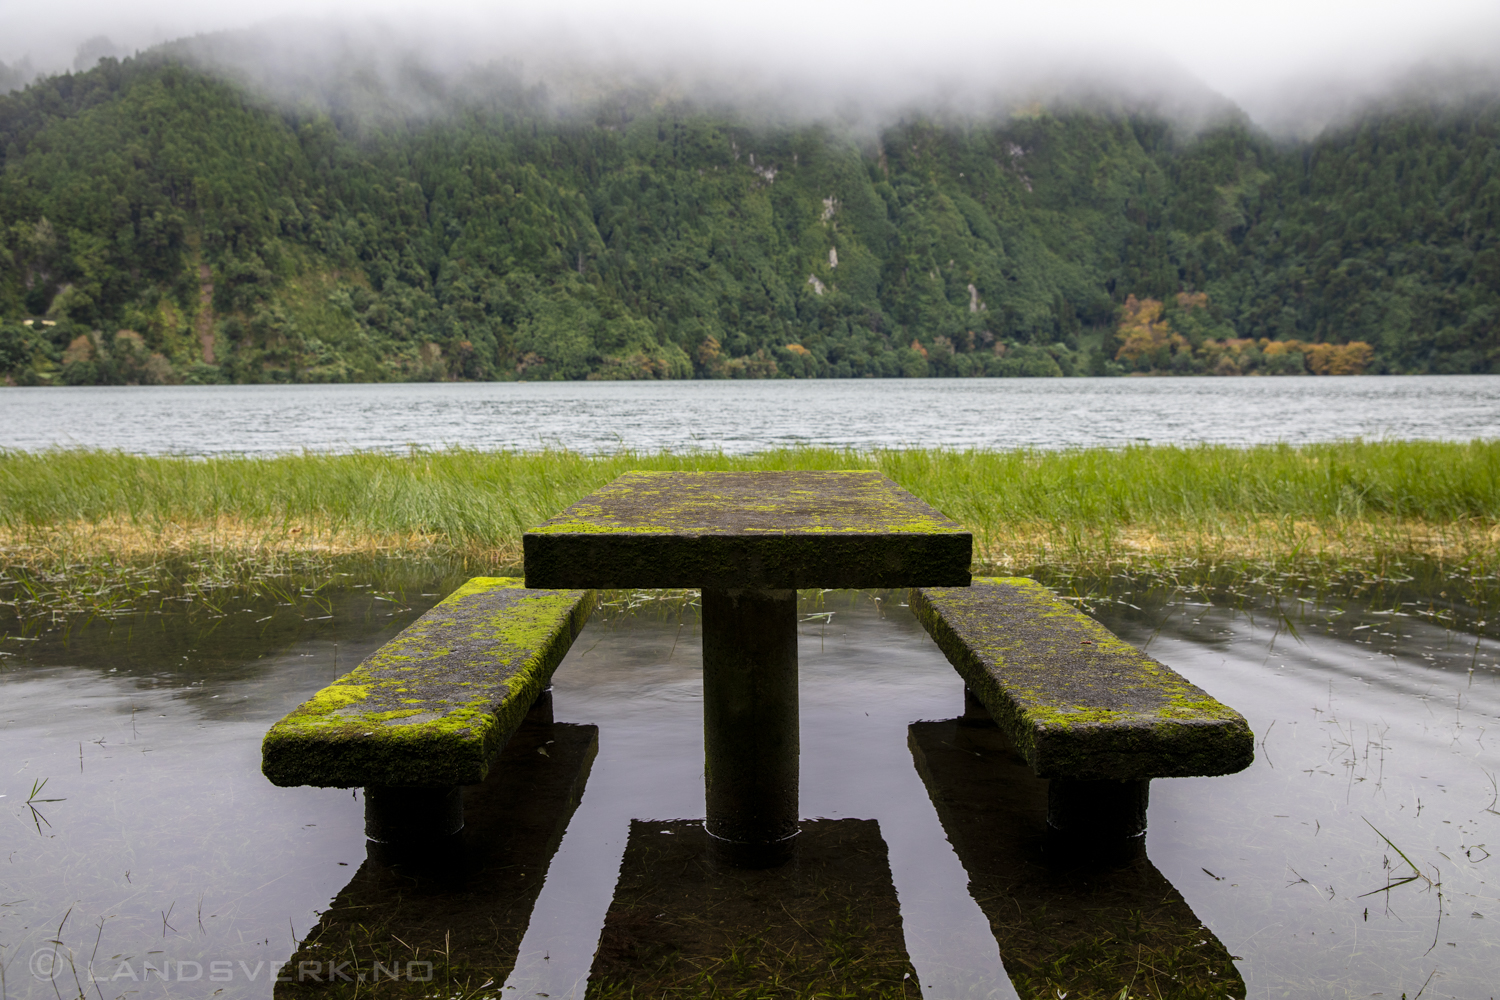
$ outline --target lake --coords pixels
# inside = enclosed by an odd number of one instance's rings
[[[1185,378],[743,381],[391,384],[269,386],[0,388],[0,447],[29,450],[57,447],[90,447],[158,454],[269,454],[293,451],[461,447],[524,450],[552,447],[592,452],[716,449],[738,453],[805,444],[858,449],[907,447],[1058,448],[1206,442],[1236,445],[1380,438],[1465,440],[1500,436],[1500,376],[1401,376],[1346,378]]]
[[[1058,874],[1039,863],[1034,840],[1046,786],[1019,774],[998,732],[964,716],[963,685],[894,591],[801,594],[802,855],[795,868],[734,882],[694,864],[704,809],[700,638],[693,594],[618,594],[595,614],[491,780],[465,792],[473,865],[459,881],[391,870],[366,857],[360,791],[272,787],[259,772],[260,742],[271,723],[378,647],[461,581],[456,571],[333,561],[249,588],[227,585],[206,562],[195,587],[128,574],[100,616],[49,607],[19,569],[0,576],[0,1000],[69,997],[318,997],[335,970],[399,970],[401,996],[611,998],[609,983],[636,981],[689,996],[699,978],[947,1000],[1080,995],[1085,967],[1117,972],[1138,996],[1491,997],[1500,947],[1500,646],[1484,609],[1457,606],[1441,576],[1311,593],[1241,577],[1211,585],[1123,577],[1048,580],[1116,631],[1245,715],[1256,733],[1256,763],[1238,775],[1153,781],[1145,858],[1112,873]],[[1468,377],[503,384],[31,389],[0,390],[0,447],[26,449],[81,446],[184,455],[430,447],[756,451],[777,446],[1010,448],[1500,436],[1500,378]],[[749,903],[776,900],[770,919]]]
[[[831,843],[857,862],[842,878],[805,858],[777,889],[791,905],[770,929],[730,908],[717,914],[751,975],[782,943],[815,937],[822,971],[853,954],[862,969],[889,968],[904,997],[1003,998],[1065,992],[1081,961],[1124,961],[1136,994],[1274,997],[1489,997],[1500,962],[1500,787],[1500,644],[1452,626],[1451,608],[1406,594],[1312,598],[1115,580],[1054,582],[1122,635],[1246,715],[1257,736],[1255,764],[1234,776],[1153,781],[1146,860],[1081,895],[1024,871],[1031,848],[1002,829],[1012,816],[1037,823],[1035,794],[985,790],[1005,763],[992,730],[965,728],[962,684],[894,591],[810,592],[801,595],[802,810],[809,856]],[[534,719],[506,752],[505,779],[471,790],[470,827],[497,856],[459,885],[395,876],[366,860],[359,792],[271,786],[259,773],[259,740],[273,721],[395,633],[454,584],[455,580],[364,580],[357,569],[272,593],[175,590],[165,581],[106,618],[72,620],[8,607],[0,654],[0,951],[7,999],[95,996],[266,998],[284,962],[325,975],[333,958],[436,977],[441,996],[582,998],[613,970],[650,980],[656,967],[642,958],[654,921],[680,929],[703,917],[690,893],[658,903],[693,866],[674,866],[639,919],[642,858],[687,849],[703,813],[702,698],[697,608],[690,594],[620,594],[597,612],[556,674],[549,717]],[[1056,942],[1065,932],[1115,949],[1080,958]],[[783,982],[816,975],[777,952]],[[829,903],[820,911],[797,880],[814,879]],[[1026,907],[985,887],[1001,875]],[[995,837],[963,838],[973,822],[989,823]],[[320,996],[293,983],[276,996]],[[359,913],[358,940],[338,916]]]

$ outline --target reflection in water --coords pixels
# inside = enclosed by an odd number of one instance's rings
[[[366,885],[385,886],[379,919],[420,921],[421,882],[379,881],[370,867],[349,885],[366,854],[361,802],[344,789],[274,788],[260,774],[260,740],[273,722],[354,664],[469,574],[384,580],[351,563],[332,585],[252,594],[221,587],[195,600],[153,582],[126,613],[65,631],[53,617],[22,617],[0,602],[0,953],[4,1000],[69,997],[74,968],[89,997],[266,1000],[273,978],[338,896],[357,902]],[[1482,600],[1455,606],[1454,581],[1435,576],[1353,596],[1307,592],[1317,602],[1268,597],[1243,577],[1226,578],[1227,593],[1125,578],[1053,581],[1121,635],[1246,715],[1257,735],[1257,763],[1238,775],[1153,781],[1147,842],[1152,863],[1213,933],[1230,951],[1253,997],[1491,997],[1500,965],[1500,801],[1500,650]],[[935,810],[908,748],[911,723],[955,715],[963,685],[894,592],[801,594],[802,816],[879,821],[907,954],[927,1000],[1014,996],[989,917],[966,889],[972,857],[947,805]],[[595,618],[555,676],[556,718],[599,725],[599,750],[584,794],[551,861],[527,862],[525,883],[547,872],[536,902],[500,894],[499,925],[527,927],[510,974],[480,995],[583,997],[635,817],[704,815],[702,713],[696,608],[654,601],[630,611],[619,600]],[[502,975],[509,959],[496,939],[468,949],[455,983]],[[461,927],[415,939],[396,930],[427,961],[440,944],[459,962]],[[67,980],[35,979],[27,965],[39,951],[59,956]],[[1025,946],[1006,944],[1009,973],[1033,975]],[[1427,876],[1416,879],[1382,834]],[[46,804],[25,802],[44,779]],[[327,962],[321,946],[305,960]]]
[[[748,870],[715,863],[702,821],[632,821],[612,906],[605,919],[586,994],[592,1000],[632,997],[760,996],[768,986],[779,996],[921,997],[904,944],[900,910],[878,824],[870,820],[843,819],[804,822],[793,860],[776,869]]]
[[[966,893],[963,869],[944,842],[942,831],[904,745],[908,723],[949,713],[963,686],[916,619],[902,606],[904,591],[833,591],[800,594],[801,814],[805,830],[811,817],[878,821],[882,878],[893,883],[900,906],[899,932],[924,996],[937,1000],[984,1000],[1013,996],[983,915]],[[700,817],[705,814],[701,644],[695,601],[618,595],[608,598],[553,677],[556,716],[599,723],[601,748],[588,791],[549,872],[505,995],[532,998],[538,993],[581,1000],[589,986],[606,914],[624,898],[614,892],[635,820],[641,817]]]
[[[1495,782],[1500,763],[1500,642],[1455,626],[1443,603],[1451,591],[1369,601],[1324,594],[1321,601],[1243,597],[1235,608],[1223,596],[1136,585],[1123,603],[1100,604],[1097,613],[1107,625],[1243,713],[1258,736],[1256,765],[1237,775],[1152,781],[1148,848],[1156,864],[1237,956],[1252,997],[1279,996],[1488,998],[1499,995],[1500,937],[1493,926],[1500,913],[1500,814]],[[1402,883],[1412,872],[1402,854],[1425,876]]]
[[[464,788],[465,829],[457,857],[388,865],[372,853],[282,969],[275,997],[430,996],[435,988],[467,997],[503,982],[514,966],[517,950],[553,856],[581,796],[598,746],[598,729],[593,726],[551,723],[550,698],[545,696],[507,745],[485,784]]]
[[[1226,949],[1142,852],[1126,863],[1105,868],[1080,857],[1055,857],[1045,852],[1047,788],[992,721],[968,718],[910,725],[908,743],[948,838],[970,876],[969,890],[988,917],[1013,982],[1022,997],[1065,995],[1082,998],[1118,997],[1124,989],[1140,997],[1245,997],[1245,987]]]
[[[319,593],[269,586],[256,592],[227,586],[195,597],[162,578],[114,616],[28,615],[14,588],[0,595],[18,604],[0,610],[0,759],[0,951],[6,1000],[87,995],[261,1000],[271,995],[274,973],[297,945],[295,929],[307,930],[364,855],[361,804],[344,789],[275,789],[260,773],[260,742],[271,723],[345,671],[436,600],[438,581],[413,579],[405,592],[370,586],[365,577]],[[40,828],[34,827],[23,803],[34,781],[46,783]],[[44,948],[56,966],[29,965]]]

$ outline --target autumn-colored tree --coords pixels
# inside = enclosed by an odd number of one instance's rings
[[[1373,358],[1374,351],[1370,345],[1361,341],[1355,341],[1345,345],[1323,344],[1309,344],[1304,347],[1308,368],[1316,375],[1355,375],[1362,374]]]
[[[1169,354],[1190,350],[1187,340],[1174,332],[1170,324],[1163,316],[1163,305],[1161,301],[1149,298],[1139,299],[1130,294],[1121,309],[1120,321],[1116,336],[1123,342],[1116,354],[1116,359],[1136,363],[1144,356],[1152,356],[1166,348]]]
[[[698,347],[696,354],[697,365],[703,377],[714,378],[728,378],[727,359],[721,350],[721,342],[715,337],[710,335],[705,337]]]

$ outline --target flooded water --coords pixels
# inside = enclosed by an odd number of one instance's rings
[[[1152,782],[1150,857],[1242,963],[1252,996],[1425,996],[1487,998],[1500,994],[1500,864],[1490,856],[1500,851],[1500,676],[1497,643],[1416,618],[1413,607],[1292,606],[1239,613],[1183,599],[1145,613],[1101,614],[1107,625],[1245,714],[1258,738],[1257,764],[1239,775]]]
[[[792,445],[851,447],[1052,448],[1207,442],[1237,445],[1370,438],[1467,440],[1500,436],[1500,378],[1492,376],[1403,376],[1350,378],[984,379],[398,384],[260,386],[0,388],[0,448],[92,447],[141,453],[214,454],[459,446],[484,449],[562,447],[583,451],[718,449],[738,453]]]
[[[321,591],[189,602],[169,592],[106,621],[9,620],[0,658],[0,953],[5,998],[355,996],[341,974],[387,974],[359,995],[608,997],[632,980],[674,996],[771,980],[851,995],[949,998],[1095,994],[1090,974],[1145,996],[1492,997],[1500,957],[1500,685],[1500,644],[1447,622],[1441,604],[1206,598],[1198,592],[1101,580],[1083,603],[1115,630],[1246,715],[1257,735],[1257,762],[1237,776],[1153,781],[1146,858],[1116,873],[1079,873],[1041,863],[1034,847],[1039,783],[1015,767],[996,731],[963,716],[963,686],[894,591],[801,595],[802,859],[781,872],[750,876],[702,866],[693,821],[703,816],[701,682],[696,608],[689,595],[620,596],[598,612],[556,674],[549,712],[534,712],[488,783],[466,791],[472,864],[460,877],[410,875],[367,861],[359,793],[272,787],[259,773],[259,742],[271,723],[408,623],[455,581],[379,589],[349,580]]]

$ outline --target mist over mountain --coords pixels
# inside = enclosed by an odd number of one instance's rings
[[[74,55],[81,71],[42,76],[0,102],[0,376],[20,383],[310,380],[1124,374],[1129,372],[1247,374],[1500,371],[1500,104],[1492,73],[1436,63],[1378,89],[1325,87],[1288,109],[1276,135],[1172,61],[1139,64],[1129,47],[955,59],[941,68],[920,45],[903,61],[814,35],[826,58],[809,60],[805,36],[778,59],[713,38],[606,39],[563,26],[529,25],[510,36],[409,23],[290,20],[181,38],[129,57],[105,35],[90,36]]]
[[[168,44],[192,49],[278,92],[305,96],[307,86],[358,63],[381,72],[408,66],[447,79],[492,64],[523,65],[529,83],[544,79],[563,91],[640,79],[667,83],[698,99],[713,93],[742,105],[752,100],[807,117],[843,113],[879,118],[892,108],[988,112],[1019,97],[1042,99],[1082,89],[1140,103],[1181,104],[1190,115],[1208,99],[1231,101],[1271,134],[1307,138],[1367,100],[1407,88],[1413,73],[1443,78],[1476,66],[1492,73],[1500,53],[1500,9],[1484,0],[1269,0],[1253,6],[1185,4],[1177,0],[1143,0],[1127,5],[1081,0],[1039,4],[1010,0],[936,0],[917,6],[876,1],[855,7],[831,0],[765,0],[753,5],[706,5],[677,0],[581,0],[551,8],[505,0],[360,0],[262,0],[252,6],[181,0],[57,0],[45,5],[0,5],[0,56],[12,84],[36,74],[89,69],[103,56],[121,57]]]
[[[290,19],[261,23],[249,29],[193,35],[153,46],[145,55],[182,62],[236,82],[287,109],[351,115],[367,121],[430,117],[510,99],[517,84],[536,93],[553,115],[590,114],[600,100],[691,103],[695,108],[788,125],[824,124],[869,133],[912,113],[961,120],[992,120],[1037,102],[1152,111],[1190,129],[1242,114],[1232,102],[1171,62],[1137,65],[1123,53],[1080,48],[1065,57],[1049,52],[1016,52],[999,61],[941,63],[919,52],[883,59],[855,59],[835,50],[813,61],[786,53],[765,59],[757,49],[665,38],[608,45],[563,27],[465,31],[446,23]],[[106,36],[86,40],[72,61],[75,71],[91,67],[101,58],[126,54]]]

